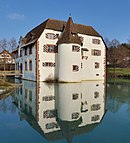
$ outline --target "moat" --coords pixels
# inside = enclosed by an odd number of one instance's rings
[[[1,98],[0,103],[0,142],[3,143],[30,143],[46,143],[50,142],[57,143],[91,143],[95,142],[100,143],[116,143],[114,142],[123,143],[121,142],[129,143],[130,141],[129,135],[130,129],[130,84],[129,80],[117,82],[112,82],[96,81],[77,83],[61,84],[53,84],[41,82],[37,84],[34,82],[23,80],[10,96]]]

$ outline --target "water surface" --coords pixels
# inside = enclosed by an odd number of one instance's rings
[[[116,143],[114,142],[122,143],[122,142],[126,143],[130,142],[129,134],[130,130],[130,84],[128,81],[124,82],[113,83],[113,82],[105,84],[104,81],[96,81],[68,84],[48,84],[41,82],[37,84],[34,82],[23,80],[21,85],[9,96],[0,100],[0,142],[3,143],[31,143],[47,143],[51,142],[56,143],[92,143],[96,142],[99,143]]]

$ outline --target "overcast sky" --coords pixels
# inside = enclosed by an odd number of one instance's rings
[[[30,31],[30,30],[44,21],[49,18],[67,21],[70,14],[71,13],[72,18],[75,23],[76,23],[93,26],[102,36],[104,38],[108,38],[111,40],[115,38],[121,42],[127,42],[128,39],[130,39],[130,0],[0,0],[0,39],[4,38],[9,39],[13,37],[17,39],[18,40],[21,34],[24,37],[26,33]]]

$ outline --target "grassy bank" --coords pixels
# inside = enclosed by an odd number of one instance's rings
[[[6,97],[11,95],[11,94],[17,86],[20,86],[18,85],[7,82],[4,81],[0,79],[0,100],[6,98]]]
[[[130,68],[107,68],[107,76],[108,78],[111,77],[126,78],[130,79]]]

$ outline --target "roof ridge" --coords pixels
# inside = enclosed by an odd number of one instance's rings
[[[63,32],[64,31],[66,26],[67,26],[67,22],[62,20],[57,20],[50,18],[47,19],[43,22],[41,23],[37,26],[31,30],[26,34],[24,38],[26,38],[25,44],[26,44],[34,40],[36,40],[41,36],[42,32],[46,29],[50,29]],[[71,22],[73,23],[71,29],[73,29],[72,31],[73,35],[74,33],[77,34],[75,33],[85,34],[87,35],[100,37],[102,36],[91,26],[81,24],[75,23],[73,21],[71,17],[68,18],[71,20],[72,20]],[[32,35],[31,34],[31,33],[36,33]],[[75,37],[72,38],[75,42],[74,38]]]

